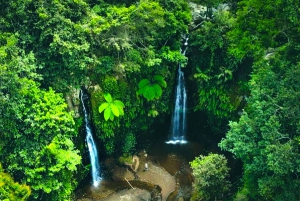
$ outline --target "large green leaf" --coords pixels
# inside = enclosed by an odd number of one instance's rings
[[[167,86],[167,84],[162,76],[159,75],[155,75],[153,79],[155,82],[156,84],[157,82],[160,86],[165,87]]]
[[[148,85],[147,87],[146,85],[146,89],[144,94],[143,94],[145,98],[149,101],[154,99],[155,97],[155,88],[153,88],[153,87]]]
[[[155,75],[153,78],[153,83],[151,83],[148,79],[144,79],[139,82],[138,87],[139,85],[139,89],[137,92],[138,95],[143,95],[148,101],[158,98],[162,95],[162,88],[160,87],[166,87],[167,85],[167,84],[164,79],[161,75]]]
[[[104,103],[102,103],[99,108],[99,113],[102,113],[104,109],[105,109],[110,105],[106,102]]]
[[[112,112],[110,115],[110,118],[108,118],[112,121],[113,121],[115,116],[114,115]]]
[[[162,94],[162,88],[157,84],[153,84],[152,87],[155,92],[155,98],[159,98]]]
[[[113,102],[112,101],[112,97],[110,93],[105,93],[104,96],[105,100],[109,103]]]
[[[142,88],[150,83],[151,82],[147,79],[143,79],[138,83],[138,87],[141,88]]]
[[[124,108],[125,106],[123,102],[119,100],[115,100],[114,99],[113,104],[119,107]]]
[[[119,107],[118,106],[120,116],[123,116],[124,115],[124,111],[123,108]]]
[[[144,88],[139,88],[141,89],[137,90],[137,94],[140,95],[142,95],[144,91]]]
[[[164,81],[164,78],[160,75],[155,75],[153,78],[153,80],[156,80],[154,81],[159,80]]]
[[[117,117],[119,117],[120,113],[119,115],[119,110],[117,106],[112,104],[111,103],[110,107],[113,114],[114,115]]]
[[[107,107],[104,112],[104,118],[107,122],[108,120],[109,119],[111,115],[111,111],[110,107]]]
[[[157,80],[154,82],[165,88],[166,86],[167,88],[167,83],[163,80]]]
[[[101,104],[99,108],[99,112],[102,113],[104,110],[104,118],[107,122],[109,118],[112,122],[114,119],[114,117],[118,117],[124,115],[123,107],[125,107],[124,103],[122,101],[118,100],[113,100],[112,96],[108,93],[106,93],[105,92],[104,97],[107,102]]]

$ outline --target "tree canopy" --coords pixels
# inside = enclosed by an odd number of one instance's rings
[[[0,1],[1,12],[0,17],[0,161],[0,199],[23,200],[69,200],[79,180],[81,159],[84,147],[79,133],[81,122],[67,107],[66,94],[85,85],[92,101],[89,106],[97,140],[103,144],[104,155],[122,155],[134,152],[144,139],[155,136],[155,126],[164,124],[171,115],[176,69],[181,66],[187,77],[189,101],[188,114],[192,115],[199,110],[206,114],[214,136],[223,137],[219,145],[223,151],[229,151],[243,163],[243,182],[237,196],[243,194],[247,199],[260,200],[300,200],[299,189],[299,161],[300,111],[299,107],[300,89],[300,14],[299,0],[230,0],[226,1],[216,0],[191,1],[179,0],[103,0],[45,1],[18,0],[14,1]],[[212,178],[206,178],[209,184],[215,184],[212,188],[195,184],[201,198],[213,199],[213,193],[221,197],[222,192],[228,189],[227,183],[222,183],[228,169],[218,169],[215,165],[219,163],[223,168],[226,160],[218,154],[195,159],[191,164],[198,179],[205,177],[197,171],[203,167],[211,167]],[[202,4],[206,9],[204,18],[200,12],[197,19],[192,18],[190,2]],[[180,53],[183,35],[189,40],[186,56]],[[224,187],[219,189],[216,185]]]
[[[166,1],[144,0],[136,1],[86,1],[82,0],[70,1],[43,1],[19,0],[17,1],[0,1],[0,6],[3,10],[0,15],[0,135],[0,161],[7,172],[6,185],[14,185],[14,181],[19,182],[22,188],[29,189],[20,199],[27,199],[30,193],[29,200],[69,200],[79,180],[82,148],[82,143],[73,144],[82,138],[78,135],[80,122],[67,108],[65,97],[70,90],[82,86],[100,86],[99,90],[91,91],[91,111],[96,131],[96,136],[104,145],[107,154],[133,151],[139,136],[146,132],[158,114],[167,114],[170,108],[168,101],[171,96],[172,84],[162,92],[162,88],[174,79],[175,69],[179,61],[186,61],[186,57],[180,54],[180,33],[186,33],[191,17],[187,2],[170,0]],[[137,95],[140,80],[153,77],[156,81],[155,89],[159,92],[151,91],[156,95],[150,104]],[[1,188],[0,200],[13,195],[7,187],[7,192]],[[99,115],[99,108],[105,112],[104,116]],[[102,121],[109,118],[115,121]],[[105,101],[109,103],[100,106]],[[122,118],[114,118],[122,115]],[[106,94],[110,94],[110,99]]]
[[[299,14],[299,6],[299,2],[295,1],[253,1],[239,1],[236,16],[235,28],[228,33],[231,39],[237,42],[230,46],[229,53],[240,58],[253,57],[251,78],[248,84],[251,93],[247,100],[247,104],[238,121],[233,121],[229,123],[230,128],[226,136],[220,143],[221,148],[230,152],[244,163],[244,192],[250,199],[285,200],[299,200],[299,184],[298,180],[299,166],[299,111],[299,102],[300,98],[299,89],[300,84],[299,79],[300,68],[299,63],[299,36]]]

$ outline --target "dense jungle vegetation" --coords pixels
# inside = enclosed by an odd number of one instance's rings
[[[228,172],[225,157],[213,154],[199,157],[191,164],[196,176],[194,200],[213,200],[219,198],[238,201],[255,200],[300,200],[300,114],[300,0],[227,0],[55,0],[51,1],[17,0],[0,0],[0,177],[0,200],[72,200],[72,193],[88,171],[82,160],[85,147],[80,131],[83,119],[78,115],[80,100],[73,97],[83,85],[88,90],[91,100],[91,112],[97,140],[106,156],[134,153],[145,139],[155,136],[157,125],[165,124],[172,111],[173,89],[178,63],[182,64],[186,74],[189,94],[189,116],[201,111],[208,120],[213,136],[218,136],[220,150],[231,154],[243,164],[243,173],[236,187],[231,189],[226,179]],[[180,52],[182,35],[189,36],[189,47],[185,57]],[[205,7],[195,19],[191,2]],[[199,173],[201,168],[212,170],[205,175]]]

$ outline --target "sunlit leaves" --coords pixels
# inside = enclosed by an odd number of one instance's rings
[[[24,201],[28,199],[31,193],[31,191],[30,187],[24,184],[20,184],[14,181],[12,177],[7,173],[5,173],[2,167],[1,163],[0,162],[0,199],[4,201],[14,201],[12,200]]]
[[[162,94],[162,87],[166,88],[167,84],[164,79],[161,75],[156,75],[151,79],[153,80],[146,79],[142,79],[138,84],[139,89],[137,92],[138,95],[141,95],[149,101],[160,98]]]
[[[150,81],[147,79],[143,79],[138,83],[138,87],[141,88],[145,87],[146,85],[150,84]]]
[[[104,109],[105,109],[110,105],[108,103],[104,103],[102,104],[101,104],[99,108],[99,112],[102,113]]]
[[[213,200],[219,197],[221,198],[225,192],[229,190],[230,184],[228,180],[229,174],[229,169],[227,166],[227,161],[224,155],[213,154],[211,153],[207,156],[201,155],[197,157],[190,163],[193,173],[195,180],[193,185],[195,194],[194,196],[199,200]]]
[[[113,115],[111,118],[112,113],[111,112],[111,108],[109,107],[107,107],[104,112],[104,119],[107,121],[109,119],[113,121],[113,117],[114,119]]]
[[[115,116],[116,117],[122,116],[124,115],[124,111],[123,109],[125,106],[123,102],[119,100],[113,100],[112,95],[108,93],[104,93],[104,98],[107,102],[102,103],[99,107],[99,113],[102,113],[104,110],[104,118],[107,122],[109,120],[113,121]]]
[[[19,89],[14,91],[14,96],[19,99],[10,99],[9,107],[5,112],[7,116],[7,120],[2,118],[0,120],[4,122],[8,120],[14,123],[14,129],[10,128],[11,124],[2,124],[3,130],[10,130],[14,134],[2,138],[4,143],[0,153],[1,160],[7,164],[7,170],[13,175],[18,172],[18,178],[26,182],[32,189],[32,195],[35,199],[39,197],[39,192],[48,192],[49,199],[62,200],[70,195],[75,186],[73,175],[80,160],[78,153],[74,148],[72,141],[68,139],[74,136],[76,133],[74,129],[74,122],[71,114],[66,111],[67,106],[61,94],[58,94],[50,88],[49,90],[41,90],[36,82],[27,78],[15,78],[14,82]],[[53,163],[56,159],[64,161],[59,162],[59,167],[53,167]],[[53,139],[59,136],[64,136],[59,138],[59,146],[54,143]],[[47,180],[45,175],[49,175],[51,179]],[[44,152],[43,149],[47,150],[47,154],[43,156]],[[16,75],[17,72],[11,71],[12,75]],[[14,145],[14,149],[11,148],[11,141]],[[24,61],[24,68],[28,67]],[[56,170],[59,174],[53,174]],[[16,107],[12,107],[15,103]]]
[[[58,135],[46,146],[41,150],[39,155],[36,161],[32,166],[30,170],[26,170],[27,182],[31,184],[32,187],[36,192],[41,190],[51,195],[52,192],[52,195],[51,199],[66,200],[74,189],[75,180],[73,180],[73,172],[77,170],[77,165],[81,163],[81,157],[79,156],[79,152],[75,150],[73,142],[69,139],[65,137]],[[45,164],[47,165],[45,168]]]
[[[155,82],[159,85],[165,88],[166,86],[167,88],[167,84],[163,77],[160,75],[155,75],[153,78],[153,82]]]
[[[109,103],[112,102],[112,98],[110,94],[109,93],[105,93],[104,96],[105,100]]]

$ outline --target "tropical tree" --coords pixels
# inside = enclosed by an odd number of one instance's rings
[[[5,173],[3,168],[2,167],[1,162],[0,164],[0,199],[4,201],[18,200],[23,201],[27,200],[30,195],[31,191],[30,187],[24,184],[20,184],[14,181],[12,177],[7,173]]]
[[[63,98],[52,90],[46,91],[41,91],[33,80],[21,79],[19,82],[22,87],[19,92],[23,99],[19,101],[23,104],[16,108],[10,108],[10,110],[19,109],[14,113],[19,115],[10,118],[11,124],[3,125],[5,131],[1,149],[0,159],[6,166],[9,173],[22,182],[25,182],[32,187],[32,198],[37,199],[41,197],[46,197],[51,200],[67,200],[76,186],[76,181],[74,177],[77,166],[81,162],[81,158],[71,139],[76,136],[74,128],[74,122],[72,116],[66,110],[66,105]],[[6,131],[10,128],[14,128],[10,132]],[[14,135],[7,135],[10,133],[14,133]]]
[[[74,175],[78,164],[80,164],[81,159],[71,140],[76,134],[74,127],[74,121],[72,115],[66,111],[67,106],[61,94],[57,94],[53,89],[41,90],[38,81],[41,76],[36,73],[37,66],[35,57],[33,53],[26,53],[16,45],[18,41],[16,35],[7,33],[0,33],[1,41],[5,44],[0,49],[0,126],[1,130],[0,155],[0,160],[8,173],[17,181],[29,185],[32,191],[30,199],[39,199],[42,197],[51,200],[67,200],[76,186]],[[45,153],[46,147],[56,144],[56,154]]]
[[[193,171],[192,173],[196,179],[193,184],[193,188],[194,194],[192,200],[216,200],[216,198],[221,198],[225,192],[229,191],[230,183],[228,180],[229,173],[229,169],[227,166],[227,160],[224,155],[213,154],[211,153],[207,156],[200,155],[193,160],[190,164]]]
[[[299,63],[295,65],[285,61],[278,53],[274,59],[261,61],[256,63],[254,72],[250,81],[251,95],[248,99],[248,103],[247,110],[244,111],[238,122],[229,122],[230,129],[226,135],[226,138],[221,141],[220,146],[223,150],[229,151],[242,160],[244,167],[244,188],[249,192],[247,196],[253,199],[284,200],[299,200],[300,196],[299,192],[300,184],[298,178],[300,162],[299,142],[300,136],[300,113],[299,102],[300,96],[299,89],[300,83],[299,79],[300,73],[300,67]]]
[[[299,65],[299,13],[299,2],[282,0],[276,1],[264,1],[252,0],[250,1],[239,1],[237,9],[234,27],[228,34],[229,40],[231,41],[228,53],[241,60],[251,56],[253,61],[251,79],[248,84],[251,94],[247,99],[247,106],[238,121],[233,121],[229,123],[230,128],[224,139],[219,144],[221,148],[234,154],[236,158],[242,160],[244,168],[244,185],[239,194],[255,200],[299,200],[300,196],[298,192],[300,185],[298,180],[299,168],[299,113]]]

